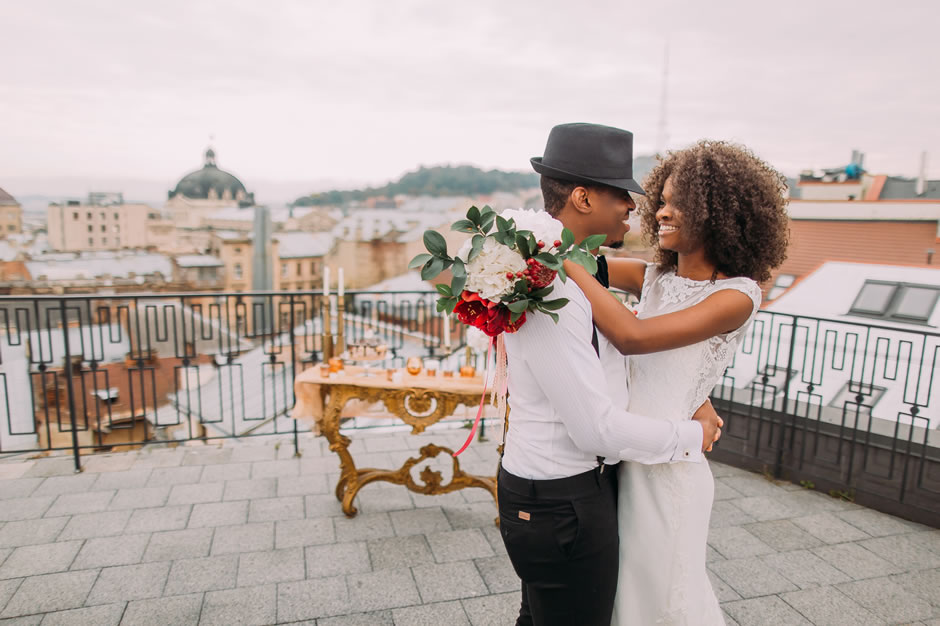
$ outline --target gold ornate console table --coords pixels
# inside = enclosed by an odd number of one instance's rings
[[[411,434],[420,434],[429,426],[452,414],[460,404],[475,408],[479,405],[483,387],[483,378],[451,378],[403,375],[402,381],[388,381],[384,372],[379,377],[363,377],[359,368],[347,368],[342,376],[328,378],[321,375],[319,368],[309,368],[295,379],[296,402],[292,415],[295,419],[314,419],[319,432],[330,442],[330,449],[339,456],[341,473],[335,492],[347,517],[353,517],[359,512],[352,502],[359,490],[371,482],[384,481],[402,485],[415,492],[428,495],[444,494],[468,487],[488,489],[495,499],[496,495],[496,477],[468,474],[460,469],[459,459],[452,456],[454,450],[430,443],[420,448],[419,456],[408,458],[399,469],[357,468],[349,448],[352,439],[340,433],[340,422],[347,405],[355,401],[362,403],[383,403],[387,411],[411,426]],[[416,482],[411,472],[414,467],[441,454],[451,457],[453,472],[450,482],[442,484],[443,474],[427,465],[419,474],[421,483]]]

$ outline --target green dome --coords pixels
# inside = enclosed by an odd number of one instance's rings
[[[179,181],[174,190],[169,192],[169,199],[179,194],[192,199],[209,199],[210,195],[214,198],[222,198],[229,197],[233,200],[237,200],[241,206],[253,204],[253,194],[249,194],[241,181],[233,175],[218,168],[215,162],[215,153],[210,147],[205,153],[205,164],[203,168],[188,174]]]

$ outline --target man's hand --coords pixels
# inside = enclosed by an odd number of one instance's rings
[[[723,421],[716,413],[709,399],[707,399],[692,416],[692,420],[699,421],[703,429],[703,451],[711,451],[714,443],[720,438]]]

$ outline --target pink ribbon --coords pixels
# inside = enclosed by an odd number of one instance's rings
[[[486,358],[486,363],[483,376],[484,380],[484,387],[479,407],[470,433],[467,439],[458,451],[452,454],[456,457],[466,450],[471,443],[477,431],[483,412],[487,389],[487,384],[490,360],[493,344],[492,340],[488,346]]]

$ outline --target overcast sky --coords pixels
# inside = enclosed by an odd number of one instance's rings
[[[657,149],[665,43],[669,44],[668,148],[681,147],[703,137],[738,140],[786,172],[846,164],[854,147],[866,152],[866,167],[877,173],[916,175],[922,150],[930,154],[928,174],[940,178],[940,38],[936,37],[940,3],[929,0],[835,1],[686,0],[630,2],[385,0],[344,2],[312,0],[160,0],[35,0],[0,4],[0,187],[23,186],[28,178],[147,179],[169,188],[186,172],[199,168],[211,133],[220,166],[238,175],[251,191],[262,181],[386,181],[422,164],[460,163],[527,170],[529,157],[540,154],[552,124],[586,120],[634,130],[637,154]]]

